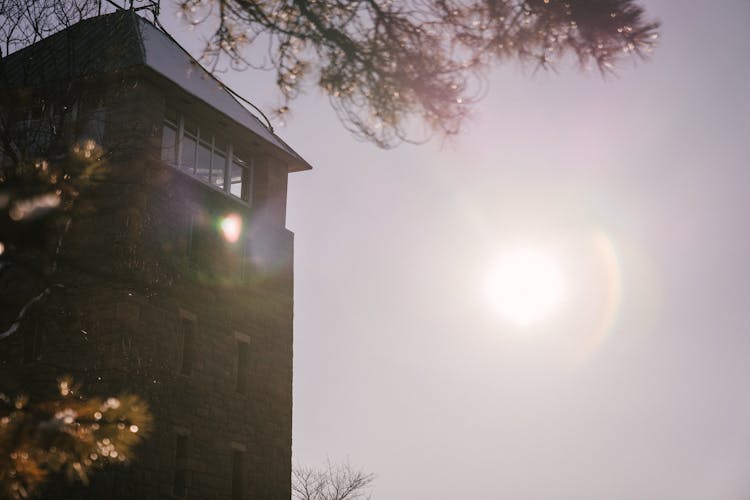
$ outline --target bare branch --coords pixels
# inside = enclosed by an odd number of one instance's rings
[[[325,468],[318,469],[309,467],[298,467],[293,470],[292,477],[292,492],[294,500],[348,500],[369,499],[375,475],[352,468],[348,463],[341,465],[335,465],[329,461]]]
[[[432,133],[447,136],[458,133],[474,105],[483,95],[485,72],[494,64],[516,59],[537,69],[554,69],[554,63],[570,57],[583,67],[593,64],[604,74],[614,72],[616,63],[625,56],[645,57],[654,47],[659,23],[646,20],[644,10],[632,0],[410,0],[395,2],[388,0],[330,0],[311,2],[299,0],[258,2],[247,0],[218,0],[218,10],[212,0],[181,0],[181,13],[191,25],[204,23],[218,13],[218,21],[202,55],[208,67],[217,68],[220,59],[224,58],[234,67],[271,67],[276,73],[276,83],[283,100],[276,113],[282,117],[305,86],[314,86],[326,93],[344,126],[360,139],[371,141],[382,147],[428,139]],[[268,44],[267,60],[257,63],[247,60],[245,48],[262,40]]]

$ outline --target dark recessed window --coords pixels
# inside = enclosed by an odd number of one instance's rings
[[[216,252],[215,248],[217,236],[216,231],[211,227],[206,225],[203,221],[203,217],[197,214],[193,214],[190,219],[188,239],[188,259],[191,266],[208,271],[210,267],[210,261],[212,254]]]
[[[173,490],[174,495],[181,498],[185,498],[187,491],[188,466],[187,462],[188,454],[188,436],[179,434],[176,436],[175,457],[175,464]]]
[[[237,365],[237,369],[236,392],[242,394],[246,394],[247,390],[248,380],[249,350],[248,342],[238,341]]]
[[[181,373],[186,375],[190,374],[193,368],[195,355],[195,322],[193,319],[182,317],[180,320],[180,324],[182,336],[182,348]]]
[[[244,451],[234,450],[232,456],[232,500],[244,500]]]

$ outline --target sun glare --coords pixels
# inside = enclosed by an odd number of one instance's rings
[[[503,254],[490,271],[487,278],[487,291],[492,306],[503,318],[520,327],[529,326],[545,318],[555,310],[563,299],[564,291],[564,280],[559,265],[550,255],[534,250],[520,249]]]
[[[241,217],[235,214],[230,214],[221,219],[219,224],[222,234],[226,241],[233,243],[238,241],[242,231],[242,221]]]

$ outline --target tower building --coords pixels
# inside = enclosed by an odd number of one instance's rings
[[[80,158],[79,177],[60,183],[57,200],[9,210],[0,225],[7,232],[0,277],[0,388],[15,385],[33,394],[63,374],[71,374],[87,394],[102,395],[133,392],[149,402],[156,428],[140,447],[132,465],[104,469],[95,475],[90,486],[71,485],[46,493],[52,498],[177,499],[289,499],[291,470],[292,402],[293,236],[285,226],[287,175],[312,167],[248,110],[168,35],[133,11],[120,11],[85,20],[3,59],[6,91],[0,104],[24,134],[25,147],[52,148]],[[48,165],[42,157],[34,168],[44,171]],[[22,189],[7,179],[2,189]]]

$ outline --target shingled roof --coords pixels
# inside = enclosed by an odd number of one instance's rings
[[[4,71],[10,85],[15,87],[36,86],[62,80],[92,78],[137,67],[144,67],[164,77],[281,151],[288,160],[290,171],[308,170],[312,166],[270,130],[254,115],[249,111],[213,76],[168,35],[147,20],[130,11],[122,10],[113,13],[86,19],[38,42],[33,45],[11,54],[4,59]]]

